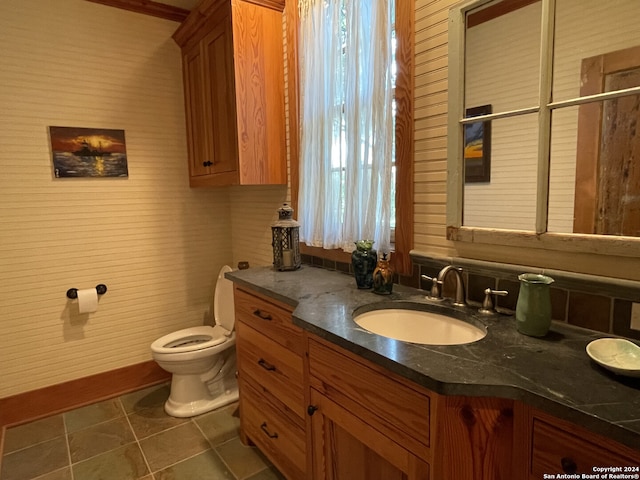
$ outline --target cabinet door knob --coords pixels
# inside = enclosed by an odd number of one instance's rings
[[[309,405],[307,409],[307,412],[309,416],[313,416],[313,415],[318,409],[318,407],[313,405]]]
[[[204,163],[203,161],[203,166],[206,167],[211,166],[213,163],[210,161],[205,161]]]
[[[564,473],[570,474],[574,474],[576,473],[578,468],[576,462],[572,459],[568,457],[564,457],[562,458],[561,459],[561,466]]]

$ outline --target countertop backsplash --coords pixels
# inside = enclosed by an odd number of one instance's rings
[[[421,275],[432,277],[445,265],[454,264],[463,268],[467,290],[467,300],[472,305],[480,305],[484,297],[484,291],[487,287],[510,292],[507,296],[497,298],[496,308],[505,313],[514,313],[520,287],[517,276],[523,272],[545,273],[556,280],[551,287],[552,315],[553,320],[559,321],[600,332],[608,333],[633,339],[640,340],[640,330],[631,329],[632,304],[636,302],[640,303],[640,282],[606,277],[517,265],[460,258],[440,258],[425,256],[412,252],[411,256],[413,265],[411,276],[395,276],[395,283],[425,290],[430,288],[426,281],[421,279]],[[351,264],[333,261],[309,255],[302,255],[302,262],[308,265],[353,274]],[[445,285],[445,295],[449,294],[450,285]]]

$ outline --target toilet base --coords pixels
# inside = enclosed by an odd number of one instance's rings
[[[164,406],[165,412],[171,416],[183,418],[202,414],[224,406],[238,400],[239,396],[236,374],[236,358],[234,349],[229,349],[213,359],[214,363],[204,374],[192,374],[174,373],[172,378],[170,395]]]
[[[174,417],[185,418],[202,414],[225,406],[238,400],[239,396],[238,386],[236,385],[218,396],[213,398],[206,398],[185,402],[180,402],[174,401],[171,397],[165,402],[164,409],[167,414]]]

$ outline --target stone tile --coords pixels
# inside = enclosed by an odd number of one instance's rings
[[[111,421],[104,422],[82,430],[69,434],[69,446],[72,463],[78,462],[117,448],[135,441],[136,440],[125,416]]]
[[[285,480],[285,478],[275,467],[271,467],[265,469],[250,477],[246,480]]]
[[[65,468],[37,477],[37,480],[72,480],[72,473],[70,467],[65,467]]]
[[[120,399],[126,413],[132,413],[136,411],[163,406],[170,394],[170,383],[164,383],[162,384],[156,385],[121,396]]]
[[[215,449],[228,467],[237,478],[242,479],[249,477],[258,473],[270,465],[268,461],[260,452],[257,448],[243,445],[238,437],[232,440],[219,446]]]
[[[568,322],[573,325],[603,332],[609,332],[610,324],[611,299],[608,297],[577,292],[570,292],[569,296],[568,313]]]
[[[497,296],[494,300],[496,303],[497,307],[515,312],[517,303],[518,295],[519,297],[520,281],[514,280],[499,278],[498,281],[498,290],[505,290],[509,292],[507,296]]]
[[[236,479],[224,464],[217,454],[212,449],[171,466],[159,472],[154,473],[155,480],[207,480],[212,479],[221,480],[225,479],[234,480]]]
[[[136,480],[150,473],[145,462],[141,450],[135,442],[116,449],[109,451],[76,464],[72,466],[74,480]]]
[[[111,399],[106,401],[101,402],[77,409],[64,414],[64,419],[68,433],[73,432],[107,421],[123,416],[124,412],[119,399]]]
[[[200,428],[209,442],[214,447],[228,441],[239,435],[240,421],[239,417],[235,414],[239,405],[235,403],[223,408],[200,416],[195,418],[194,421]]]
[[[496,289],[496,278],[481,275],[471,274],[468,275],[467,286],[467,300],[481,304],[485,297],[484,291],[488,288]],[[495,297],[493,297],[493,301],[495,301]]]
[[[7,454],[17,450],[43,442],[65,434],[64,422],[62,415],[55,415],[23,425],[10,428],[7,429],[5,433],[3,454]]]
[[[1,480],[28,480],[46,474],[50,473],[68,466],[69,460],[67,447],[65,437],[58,437],[51,440],[5,455],[2,459],[2,465],[0,473]]]
[[[562,321],[566,321],[567,315],[567,310],[568,292],[564,290],[555,288],[550,288],[550,295],[552,310],[552,319]]]
[[[627,300],[614,299],[613,324],[613,334],[635,339],[640,339],[640,331],[631,329],[631,322],[632,302]]]
[[[195,455],[210,449],[210,445],[195,424],[189,422],[184,424],[149,437],[140,441],[140,445],[151,468],[152,472],[163,469],[176,463]]]
[[[169,416],[164,410],[164,406],[161,405],[150,408],[138,410],[128,416],[135,435],[138,439],[142,439],[182,424],[188,422],[189,418],[178,418]]]

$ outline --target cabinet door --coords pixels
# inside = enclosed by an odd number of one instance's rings
[[[208,161],[211,161],[207,142],[202,141],[208,128],[203,100],[204,96],[203,81],[203,59],[200,44],[196,44],[183,54],[183,72],[186,108],[187,138],[190,176],[195,177],[209,174]]]
[[[341,406],[327,398],[314,389],[311,389],[310,397],[312,406],[315,410],[311,416],[311,434],[312,438],[314,479],[339,480],[429,480],[429,465],[424,461],[381,433]]]
[[[533,419],[533,429],[531,459],[531,479],[539,479],[544,478],[544,474],[555,473],[575,474],[582,478],[590,478],[582,474],[594,474],[594,467],[617,467],[621,469],[640,466],[640,455],[625,457],[621,451],[621,447],[609,440],[600,438],[581,431],[575,426],[573,432],[566,431],[537,418]],[[637,470],[632,470],[627,473],[633,475],[638,474]]]
[[[233,56],[231,16],[227,14],[201,41],[202,52],[204,63],[204,100],[206,120],[208,130],[203,137],[209,144],[209,149],[212,153],[210,169],[213,174],[237,171],[237,143]]]
[[[259,5],[255,0],[248,1],[232,0],[234,62],[237,116],[239,174],[240,184],[287,184],[285,130],[283,28],[281,11]]]

